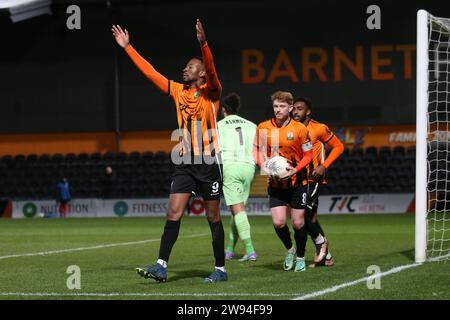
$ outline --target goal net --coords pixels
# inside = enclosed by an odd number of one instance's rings
[[[417,16],[417,118],[416,171],[416,262],[422,262],[428,260],[446,260],[450,258],[450,75],[450,19],[437,17],[421,9]]]

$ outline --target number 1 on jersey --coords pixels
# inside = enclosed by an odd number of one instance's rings
[[[241,127],[237,127],[235,130],[238,132],[239,136],[239,142],[242,147],[244,143],[243,140],[242,130]]]

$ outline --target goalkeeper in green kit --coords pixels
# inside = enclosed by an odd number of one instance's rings
[[[239,261],[255,261],[257,256],[252,243],[249,223],[245,209],[245,206],[248,199],[251,186],[255,173],[255,162],[253,156],[253,144],[257,126],[253,123],[237,115],[240,107],[240,98],[236,93],[232,93],[223,99],[222,110],[224,117],[218,124],[218,128],[221,138],[222,148],[223,174],[223,191],[226,203],[230,208],[232,214],[231,221],[231,229],[229,235],[229,243],[226,249],[225,256],[225,260],[231,260],[234,255],[234,249],[239,237],[245,245],[246,253]]]

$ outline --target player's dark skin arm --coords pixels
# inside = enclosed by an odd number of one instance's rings
[[[319,179],[324,176],[326,169],[322,164],[319,164],[314,170],[312,174],[314,179]]]
[[[202,54],[205,71],[205,75],[208,88],[214,91],[221,92],[221,85],[218,79],[213,60],[211,52],[207,44],[205,31],[201,22],[198,18],[196,24],[196,29],[197,39],[201,47]],[[205,209],[208,221],[215,223],[221,221],[220,212],[220,200],[210,200],[205,202]]]
[[[123,29],[118,25],[113,25],[111,30],[115,39],[119,46],[123,48],[130,57],[135,64],[147,78],[153,82],[158,88],[166,94],[170,93],[169,92],[168,79],[162,75],[147,61],[131,46],[130,41],[130,36],[127,29]]]
[[[206,82],[209,89],[213,91],[221,91],[221,85],[218,78],[213,59],[212,54],[208,46],[206,39],[206,35],[203,27],[201,21],[197,18],[196,26],[197,38],[199,42],[201,48],[203,60],[205,71]]]

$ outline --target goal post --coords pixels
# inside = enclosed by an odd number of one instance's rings
[[[428,196],[427,187],[427,155],[428,101],[428,13],[424,10],[419,10],[417,14],[417,34],[416,57],[416,174],[415,197],[415,258],[416,262],[424,262],[426,259],[427,235],[426,229],[427,227],[427,200]]]
[[[450,19],[436,17],[424,10],[418,10],[417,15],[416,77],[416,187],[415,194],[415,262],[423,262],[427,260],[438,260],[450,258]]]

